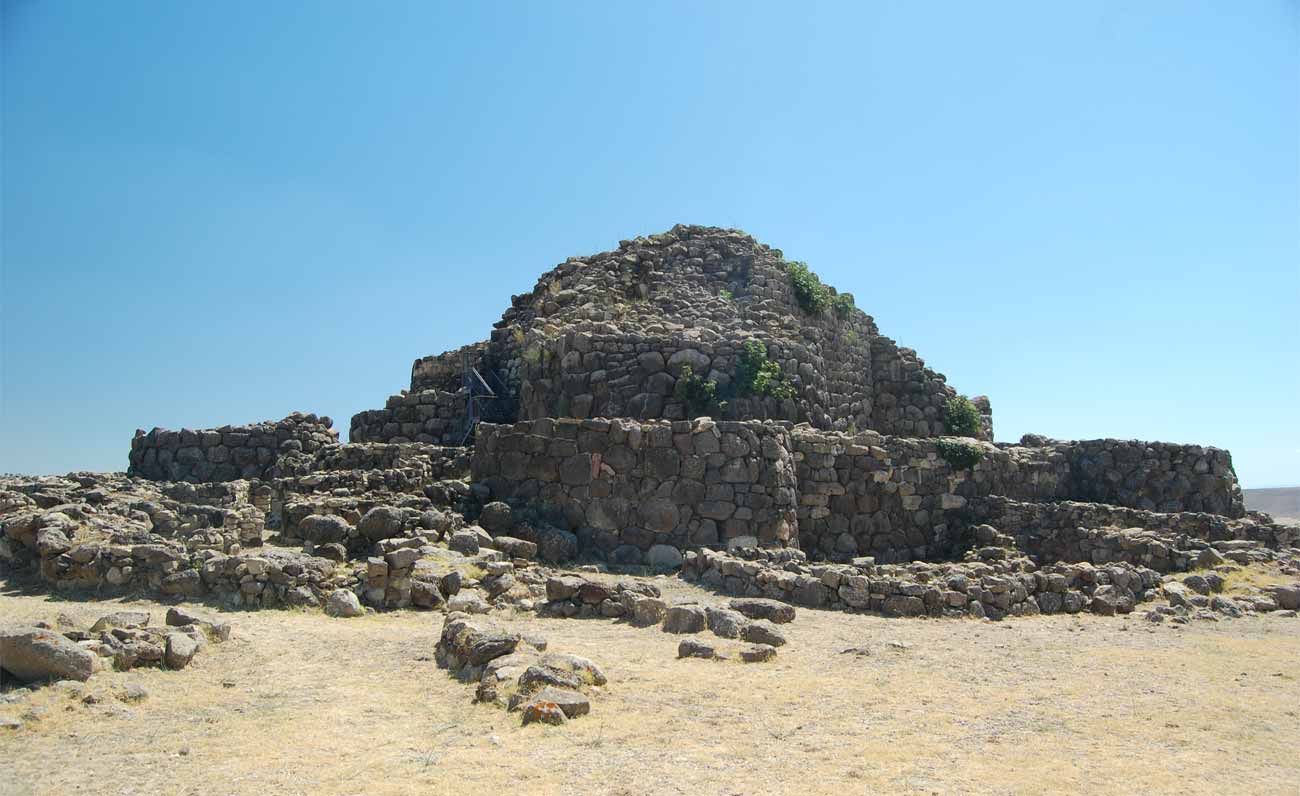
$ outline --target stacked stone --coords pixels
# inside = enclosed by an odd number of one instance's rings
[[[694,376],[715,381],[722,390],[731,382],[737,355],[743,342],[705,342],[680,336],[673,338],[653,338],[634,335],[574,332],[544,341],[526,353],[520,396],[523,418],[560,417],[630,417],[640,419],[689,419],[689,407],[675,397],[676,383],[687,366]],[[784,401],[750,396],[731,399],[721,418],[797,420],[800,416],[799,404],[793,399]],[[790,352],[772,344],[767,352],[770,359],[782,364],[785,373],[798,373],[800,355],[806,361],[811,357],[803,346],[793,346]],[[802,389],[805,380],[794,380]]]
[[[475,479],[484,485],[493,499],[529,504],[585,539],[590,553],[621,563],[642,563],[653,547],[662,546],[676,549],[748,540],[752,543],[783,546],[797,544],[795,521],[795,476],[786,426],[774,423],[715,421],[704,418],[693,421],[658,421],[545,419],[505,426],[485,425],[480,429],[471,468]]]
[[[781,253],[736,230],[680,225],[665,233],[621,241],[617,250],[569,259],[541,276],[531,293],[516,296],[487,341],[413,363],[411,390],[453,394],[461,388],[464,353],[475,367],[499,373],[522,405],[511,418],[629,416],[644,419],[686,419],[689,413],[671,395],[682,364],[690,363],[695,374],[725,386],[734,371],[736,353],[746,340],[759,339],[797,388],[796,399],[783,403],[740,396],[730,402],[724,419],[788,419],[839,430],[876,429],[924,436],[941,433],[944,402],[957,393],[912,353],[879,336],[874,320],[860,311],[807,313],[799,306]],[[416,439],[425,430],[416,428],[432,418],[396,417],[365,413],[354,424],[353,439]],[[464,401],[439,417],[463,429]]]
[[[1041,531],[1026,549],[1039,560],[1068,562],[1083,561],[1099,564],[1125,562],[1150,568],[1163,573],[1182,572],[1234,556],[1245,562],[1274,560],[1277,554],[1261,543],[1252,541],[1228,541],[1208,542],[1184,536],[1172,536],[1158,531],[1135,528],[1122,529],[1077,527]]]
[[[257,555],[245,554],[230,556],[213,553],[200,554],[190,562],[199,566],[197,580],[184,571],[163,581],[162,593],[189,596],[211,595],[232,607],[253,608],[320,605],[334,589],[348,587],[348,581],[336,577],[334,563],[325,559],[287,550],[268,550]]]
[[[1068,443],[1073,485],[1071,497],[1082,501],[1113,504],[1163,512],[1208,512],[1233,517],[1245,516],[1244,500],[1236,480],[1230,452],[1211,447],[1125,440],[1102,439]]]
[[[883,434],[920,437],[939,436],[948,433],[945,422],[947,402],[958,394],[947,385],[945,376],[928,368],[914,350],[900,347],[891,339],[877,335],[871,341],[871,357],[874,410],[868,427]],[[986,397],[980,396],[975,402],[981,413],[981,430],[978,438],[992,441],[991,405]]]
[[[429,356],[416,360],[412,367],[410,392],[416,393],[427,390],[434,390],[455,393],[463,386],[464,364],[467,357],[470,366],[482,372],[486,365],[486,357],[489,345],[486,340],[435,356]]]
[[[330,446],[318,452],[309,473],[275,480],[268,488],[275,498],[266,509],[275,524],[292,530],[299,520],[312,512],[313,505],[329,498],[357,497],[357,501],[347,505],[362,506],[360,513],[381,502],[407,504],[413,495],[427,506],[426,497],[437,505],[448,505],[461,499],[469,489],[463,482],[469,475],[469,449],[418,444],[393,444],[368,443]],[[337,514],[341,512],[329,510],[322,513]]]
[[[1002,448],[979,442],[985,457],[970,470],[957,470],[941,456],[935,441],[864,432],[851,436],[799,428],[793,430],[792,443],[798,470],[800,547],[831,560],[845,560],[857,555],[872,555],[883,563],[949,556],[962,539],[963,509],[970,498],[999,492],[1034,499],[1063,498],[1070,470],[1064,457],[1046,449]]]
[[[463,443],[466,430],[466,394],[463,390],[452,392],[434,389],[400,393],[389,397],[384,409],[363,411],[352,417],[349,438],[352,443],[374,442],[393,443],[423,443],[431,445],[459,445]]]
[[[1172,543],[1180,537],[1192,540],[1177,546],[1199,549],[1193,542],[1247,541],[1274,549],[1300,547],[1300,527],[1276,523],[1267,515],[1257,514],[1238,519],[1202,512],[1180,512],[1164,513],[1102,504],[1071,501],[1047,502],[1023,502],[1000,496],[971,499],[968,513],[973,519],[996,526],[1001,531],[1015,537],[1019,546],[1033,554],[1039,555],[1045,538],[1061,532],[1068,534],[1080,529],[1139,529],[1152,532]]]
[[[443,580],[448,570],[439,568],[435,562],[422,556],[433,552],[434,539],[428,535],[409,538],[396,538],[385,540],[376,545],[375,554],[367,559],[359,588],[364,602],[377,608],[393,609],[411,607],[430,609],[440,607],[456,590]],[[512,566],[505,562],[504,567]]]
[[[396,536],[420,527],[421,515],[434,510],[433,502],[424,496],[372,494],[359,497],[343,496],[318,496],[314,495],[291,499],[283,505],[278,521],[281,537],[287,541],[348,541],[337,539],[313,539],[311,533],[304,532],[304,522],[310,516],[338,516],[350,526],[349,536],[356,534],[364,516],[378,507],[390,507],[398,511],[400,528],[393,530],[390,535]]]
[[[323,446],[337,443],[337,432],[332,431],[332,419],[311,414],[294,413],[283,419],[244,426],[226,426],[198,431],[186,429],[175,431],[155,428],[147,433],[138,429],[132,441],[128,474],[158,481],[216,482],[265,478],[286,454],[311,454]]]
[[[152,524],[152,531],[158,535],[183,542],[188,550],[214,549],[222,552],[235,553],[242,547],[258,547],[264,543],[265,510],[254,502],[254,493],[261,493],[253,482],[239,481],[193,484],[188,482],[162,483],[161,488],[165,501],[139,501],[131,506],[148,515]]]
[[[1026,559],[981,563],[878,565],[868,559],[849,565],[806,565],[791,560],[777,565],[761,551],[749,551],[748,559],[707,550],[688,553],[682,575],[729,594],[765,597],[801,605],[841,610],[864,610],[899,616],[972,616],[993,618],[1050,613],[1075,613],[1086,610],[1101,614],[1128,613],[1137,603],[1152,599],[1162,579],[1156,571],[1121,563],[1096,568],[1090,564],[1060,564],[1038,569]]]
[[[654,624],[663,619],[667,606],[661,599],[661,591],[654,585],[640,581],[621,580],[611,585],[598,580],[575,574],[552,576],[546,580],[546,601],[536,608],[541,616],[572,618],[627,618],[636,620],[641,624]]]
[[[468,471],[468,449],[461,447],[446,447],[422,443],[388,444],[383,443],[357,444],[353,443],[325,447],[316,453],[313,469],[316,473],[338,471],[410,469],[419,471],[423,480],[466,477]]]
[[[796,427],[792,436],[799,477],[799,530],[802,547],[834,561],[869,554],[884,562],[946,557],[963,542],[962,531],[969,523],[968,502],[996,495],[1017,500],[1042,501],[1088,498],[1102,492],[1110,502],[1128,501],[1130,508],[1152,504],[1141,489],[1115,490],[1114,483],[1161,485],[1167,496],[1177,484],[1180,505],[1214,505],[1222,515],[1242,516],[1227,496],[1241,494],[1225,452],[1200,447],[1138,442],[1116,443],[1037,441],[1027,446],[977,444],[984,457],[970,469],[955,470],[932,440],[904,437],[884,437],[871,431],[848,436]],[[1090,518],[1053,523],[1050,527],[1067,528],[1114,526],[1116,511],[1099,506],[1089,510]],[[1017,526],[1003,527],[987,505],[977,516],[1011,534]],[[1269,544],[1286,543],[1285,534],[1263,529],[1259,540]],[[1099,469],[1093,464],[1079,465],[1100,460],[1129,463],[1117,469]],[[1194,525],[1218,521],[1193,517],[1173,522]],[[1194,481],[1186,477],[1187,470],[1202,471]],[[1123,525],[1145,525],[1129,518]],[[1101,514],[1108,515],[1103,523],[1093,521]],[[1111,458],[1098,457],[1100,448]]]

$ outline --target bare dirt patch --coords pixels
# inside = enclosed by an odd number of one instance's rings
[[[92,705],[55,688],[42,689],[25,704],[0,704],[0,716],[26,717],[23,729],[0,731],[0,794],[466,794],[527,793],[686,794],[851,793],[955,794],[1187,793],[1275,794],[1300,791],[1300,619],[1274,615],[1186,625],[1153,625],[1138,618],[1039,617],[994,623],[971,620],[902,620],[801,609],[775,662],[751,665],[675,658],[678,636],[610,621],[504,617],[503,623],[546,635],[553,650],[587,656],[603,666],[611,682],[592,699],[592,713],[561,728],[520,725],[518,715],[471,703],[473,687],[452,680],[432,662],[442,614],[401,612],[342,621],[314,612],[274,611],[223,614],[235,624],[232,641],[209,647],[182,671],[103,672],[85,686],[102,700]],[[94,603],[0,595],[0,614],[11,620],[52,620],[61,611],[85,622],[125,604],[165,612],[156,602]],[[660,580],[668,599],[720,600],[678,580]],[[146,687],[149,697],[126,704],[112,695],[129,682]]]

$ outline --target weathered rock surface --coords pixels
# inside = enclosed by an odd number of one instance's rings
[[[10,624],[0,626],[0,667],[24,682],[42,682],[60,680],[88,680],[97,668],[97,657],[56,632],[29,626]]]

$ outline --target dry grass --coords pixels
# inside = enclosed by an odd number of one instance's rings
[[[535,794],[972,794],[1177,793],[1272,794],[1300,792],[1300,681],[1300,620],[1275,616],[1178,627],[1127,619],[1048,617],[1002,622],[900,620],[803,610],[776,662],[755,665],[674,659],[678,637],[604,620],[542,620],[520,615],[502,621],[547,635],[553,650],[586,655],[604,666],[611,683],[593,701],[593,713],[560,729],[519,725],[517,716],[470,703],[473,688],[449,679],[431,660],[441,616],[413,611],[343,621],[308,612],[231,613],[236,638],[204,652],[183,672],[100,673],[88,686],[101,694],[128,681],[145,685],[151,697],[131,707],[111,699],[89,706],[49,688],[32,700],[46,714],[24,729],[0,734],[0,794],[494,794],[504,792]],[[0,613],[18,619],[53,618],[61,610],[87,621],[110,610],[105,604],[0,596]],[[678,581],[660,581],[673,598],[717,599]],[[840,652],[848,647],[867,647],[867,657]],[[0,706],[4,716],[32,708]]]

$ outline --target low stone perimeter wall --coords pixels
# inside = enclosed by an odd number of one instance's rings
[[[311,454],[323,446],[338,443],[337,432],[332,429],[332,419],[311,414],[294,413],[281,420],[195,431],[187,429],[177,431],[155,428],[148,432],[137,430],[131,444],[128,474],[157,481],[220,482],[244,479],[264,479],[285,454]]]
[[[529,505],[571,530],[589,529],[585,535],[593,552],[623,563],[637,563],[654,547],[684,548],[736,543],[776,546],[797,545],[795,508],[796,482],[787,424],[768,422],[663,421],[542,419],[507,426],[484,424],[479,430],[471,466],[474,478],[489,488],[493,499]]]

